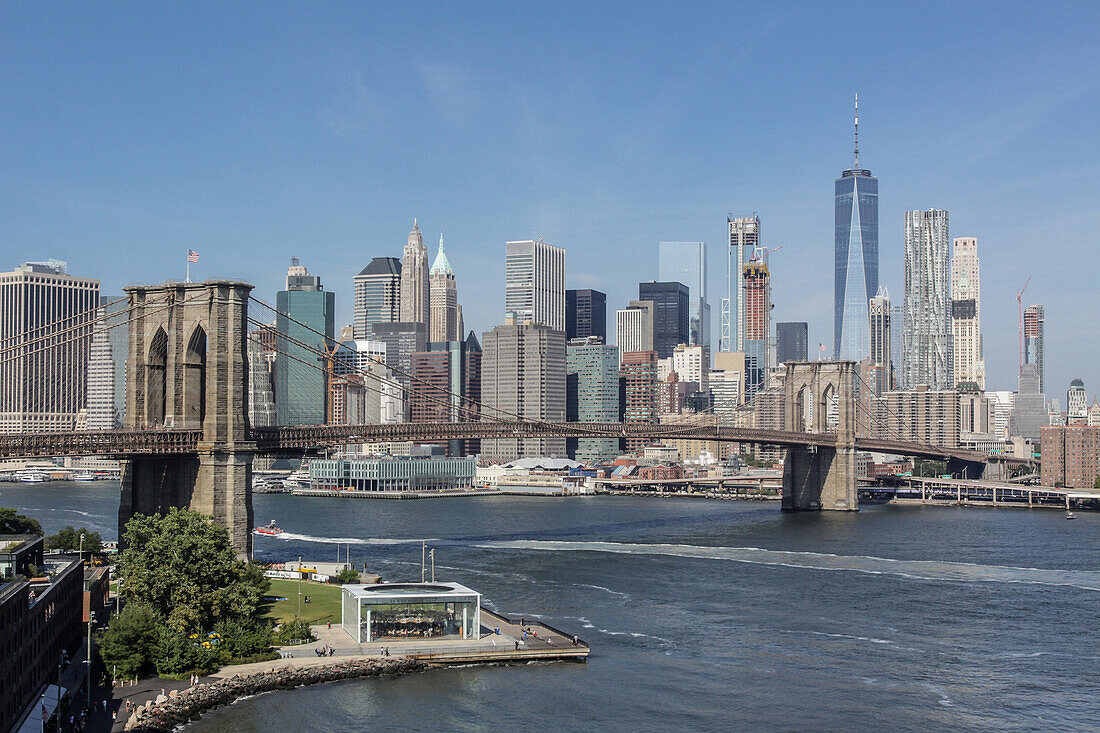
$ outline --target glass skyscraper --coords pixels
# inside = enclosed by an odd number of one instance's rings
[[[660,242],[658,246],[659,260],[658,280],[664,282],[678,282],[686,285],[689,291],[689,344],[711,346],[711,318],[707,292],[706,246],[704,242]]]
[[[325,423],[327,385],[324,372],[325,364],[321,357],[295,342],[304,343],[318,351],[330,351],[334,346],[334,293],[322,290],[319,277],[309,275],[306,269],[294,259],[287,275],[287,289],[276,294],[276,329],[279,341],[275,364],[275,385],[276,423],[281,426],[307,424],[317,425]]]
[[[870,336],[869,303],[878,291],[878,181],[869,170],[860,169],[858,143],[858,97],[855,117],[856,141],[853,167],[843,172],[834,185],[835,207],[834,350],[835,358],[858,361],[870,357]]]

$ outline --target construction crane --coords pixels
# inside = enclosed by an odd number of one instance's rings
[[[1029,275],[1023,287],[1017,291],[1016,297],[1018,304],[1019,352],[1019,368],[1022,369],[1024,356],[1024,329],[1023,318],[1022,297],[1030,282],[1031,276]]]
[[[750,261],[757,261],[762,262],[766,265],[768,264],[770,254],[778,251],[782,249],[783,245],[772,248],[765,246],[757,246],[753,248],[753,254]]]

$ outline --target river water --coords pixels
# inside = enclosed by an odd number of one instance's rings
[[[390,501],[259,495],[255,497],[257,524],[273,519],[292,535],[287,539],[256,538],[257,560],[336,559],[339,542],[350,542],[351,558],[393,581],[419,579],[420,537],[436,548],[436,578],[464,583],[482,592],[489,606],[510,615],[537,616],[592,643],[590,662],[445,669],[401,678],[340,683],[263,695],[206,715],[188,731],[353,730],[537,731],[782,730],[1095,730],[1100,716],[1098,613],[1100,589],[1100,514],[1079,513],[1075,522],[1052,510],[871,506],[854,515],[828,513],[782,514],[774,503],[608,497],[558,499],[503,497]],[[14,506],[38,518],[48,532],[66,524],[84,525],[115,537],[116,483],[0,485],[0,506]]]

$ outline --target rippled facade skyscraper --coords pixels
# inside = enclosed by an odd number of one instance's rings
[[[837,178],[834,186],[835,214],[834,348],[835,358],[860,361],[870,356],[870,342],[869,302],[877,293],[879,284],[878,265],[878,181],[869,170],[860,168],[858,141],[858,95],[856,101],[854,165]]]

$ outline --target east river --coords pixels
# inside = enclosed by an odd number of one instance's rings
[[[461,582],[482,592],[489,606],[507,614],[534,616],[581,636],[594,647],[589,663],[446,669],[401,678],[340,683],[263,695],[212,713],[187,728],[191,731],[509,731],[950,730],[1095,730],[1100,718],[1100,513],[1080,513],[1069,522],[1062,511],[871,506],[856,514],[782,514],[774,503],[608,497],[574,498],[486,498],[385,501],[259,495],[254,498],[258,525],[275,519],[291,539],[256,538],[256,558],[262,562],[295,558],[336,560],[339,542],[351,542],[351,559],[392,580],[419,580],[420,537],[436,548],[436,578]],[[0,506],[12,506],[39,519],[49,533],[69,523],[116,537],[117,483],[0,484]]]

